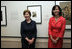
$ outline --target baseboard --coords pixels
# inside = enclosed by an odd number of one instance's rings
[[[1,36],[1,38],[22,38],[19,36]],[[36,38],[44,39],[48,39],[50,37],[38,37]],[[71,39],[71,37],[65,37],[62,39]]]

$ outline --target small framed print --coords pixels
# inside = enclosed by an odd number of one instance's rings
[[[41,24],[42,22],[42,9],[41,5],[30,5],[32,6],[27,6],[27,9],[30,10],[31,14],[31,19],[35,21],[36,21],[37,24]]]
[[[7,17],[6,10],[6,6],[1,6],[1,26],[7,26]]]

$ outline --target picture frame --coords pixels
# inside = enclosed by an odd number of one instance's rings
[[[71,29],[71,1],[55,1],[55,5],[59,5],[61,7],[63,15],[62,13],[62,15],[66,20],[66,29]]]
[[[31,14],[31,19],[35,21],[37,24],[41,24],[42,22],[42,6],[40,5],[31,5],[26,7],[28,8],[26,9],[30,10]]]
[[[6,10],[6,6],[1,6],[1,26],[7,26],[7,17]]]

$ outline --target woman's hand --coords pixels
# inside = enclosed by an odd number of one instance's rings
[[[33,40],[29,40],[29,45],[33,43]]]
[[[30,41],[29,39],[29,44],[32,44],[34,42],[34,38],[33,37]]]
[[[52,38],[52,35],[50,35],[50,37],[53,43],[56,44],[57,44],[57,42],[59,38],[56,38],[56,40]]]
[[[26,37],[25,39],[30,43],[28,44],[32,44],[34,42],[34,38],[30,39],[29,39]]]
[[[56,45],[57,44],[57,40],[52,39],[52,42]]]
[[[52,40],[54,44],[58,44],[57,43],[59,39],[59,37],[58,37],[54,40],[53,38]]]
[[[56,38],[57,42],[60,38],[58,37]]]
[[[25,39],[28,41],[30,40],[26,37]]]

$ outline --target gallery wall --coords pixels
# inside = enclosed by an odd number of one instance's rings
[[[12,36],[21,37],[20,32],[21,22],[25,20],[24,16],[23,15],[23,11],[27,9],[27,6],[34,5],[41,5],[42,7],[42,17],[41,15],[42,19],[42,23],[41,24],[37,24],[37,37],[48,37],[48,25],[50,17],[52,17],[51,12],[52,8],[55,4],[55,1],[1,1],[1,6],[6,6],[7,20],[7,26],[1,26],[1,36]],[[64,37],[71,37],[71,30],[66,30],[65,33]]]

